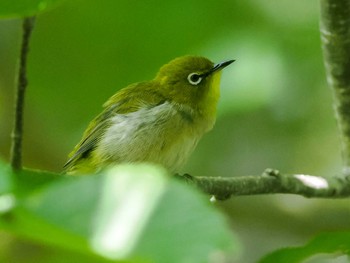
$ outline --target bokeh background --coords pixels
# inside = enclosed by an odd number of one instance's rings
[[[147,1],[97,1],[77,0],[65,2],[51,11],[39,15],[32,38],[28,66],[29,84],[25,107],[24,166],[32,168],[60,172],[69,152],[79,140],[89,121],[101,111],[101,105],[118,90],[131,83],[153,78],[159,67],[175,57],[188,54],[205,56],[216,62],[228,59],[236,59],[236,63],[224,70],[221,88],[222,94],[218,110],[218,118],[215,128],[203,138],[184,170],[192,175],[211,176],[241,176],[261,173],[267,168],[274,168],[286,173],[299,173],[332,176],[341,173],[340,142],[332,106],[332,94],[327,86],[322,56],[319,29],[319,4],[317,0],[301,1],[231,1],[227,0],[211,1],[188,0],[168,1],[153,0]],[[254,262],[263,255],[277,248],[303,244],[318,232],[350,229],[350,200],[312,200],[290,195],[262,196],[236,197],[217,205],[227,216],[233,231],[237,233],[242,243],[242,253],[237,262]],[[21,24],[20,20],[0,20],[0,158],[9,161],[10,137],[12,123],[16,64],[19,51]],[[9,244],[11,237],[2,236],[2,244]]]

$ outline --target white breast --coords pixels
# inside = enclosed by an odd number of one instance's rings
[[[111,118],[112,125],[107,129],[96,150],[97,154],[102,157],[103,162],[115,162],[119,163],[126,162],[149,162],[162,164],[172,172],[177,172],[184,164],[194,149],[205,130],[199,127],[189,120],[183,117],[175,106],[168,102],[158,106],[150,108],[145,107],[138,111],[125,114],[118,114]]]

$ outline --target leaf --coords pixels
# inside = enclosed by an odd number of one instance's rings
[[[52,183],[57,180],[62,180],[66,177],[65,176],[61,174],[57,174],[40,170],[24,169],[14,174],[14,178],[15,184],[14,191],[16,195],[23,196],[27,195],[30,192],[36,191],[36,190],[45,186]]]
[[[13,209],[15,201],[15,197],[12,193],[14,183],[13,182],[13,176],[12,171],[9,165],[4,163],[0,160],[0,217]]]
[[[61,179],[63,176],[43,171],[39,171],[24,169],[18,172],[14,173],[11,169],[9,164],[5,164],[0,161],[0,213],[8,213],[15,205],[17,197],[26,196],[30,192],[34,191],[38,188],[42,187],[47,184],[51,183],[56,180]]]
[[[50,183],[45,183],[30,192],[24,187],[26,193],[18,198],[16,207],[8,220],[0,221],[0,227],[18,235],[33,239],[40,243],[53,245],[80,252],[99,256],[111,260],[130,260],[140,262],[205,262],[228,258],[237,254],[239,250],[239,245],[227,224],[225,219],[205,197],[194,189],[172,178],[161,168],[148,165],[120,165],[98,175],[77,177],[63,177]],[[30,171],[23,171],[23,178],[27,172],[38,177],[40,172]]]
[[[277,250],[266,256],[259,263],[272,263],[286,262],[290,263],[295,262],[300,262],[312,256],[322,253],[337,253],[346,254],[350,255],[350,232],[333,232],[329,233],[322,233],[318,235],[314,238],[308,243],[304,246],[297,247],[291,248],[285,248]]]
[[[59,179],[62,179],[63,176],[45,171],[24,169],[18,172],[13,173],[11,168],[9,164],[6,164],[0,160],[0,195],[3,194],[12,192],[12,191],[19,195],[23,195],[27,193]]]
[[[52,8],[62,1],[63,0],[14,0],[16,1],[10,0],[1,0],[0,3],[0,18],[8,18],[29,16],[37,14],[42,12],[48,9]]]
[[[110,177],[111,182],[106,185],[111,192],[116,192],[116,186],[120,189],[124,188],[120,181],[124,182],[128,187],[124,194],[119,196],[120,204],[110,204],[109,208],[105,207],[105,215],[99,214],[100,223],[97,231],[94,235],[93,243],[97,250],[109,257],[115,259],[128,254],[137,258],[145,258],[152,262],[209,262],[210,258],[214,263],[216,257],[221,258],[237,253],[237,243],[233,237],[223,217],[209,202],[209,198],[205,198],[188,186],[174,180],[169,180],[149,167],[145,169],[141,167],[139,172],[131,170],[128,174],[124,174],[120,171]],[[106,223],[106,219],[114,218],[117,213],[121,216],[116,220]]]
[[[4,163],[0,160],[0,195],[3,194],[5,194],[11,192],[13,185],[12,173],[11,169],[9,165]]]

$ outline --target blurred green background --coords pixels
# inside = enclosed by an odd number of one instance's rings
[[[192,175],[211,176],[237,176],[260,173],[267,167],[279,169],[284,173],[300,173],[332,176],[341,172],[340,143],[332,107],[332,95],[326,83],[319,32],[319,4],[317,0],[301,1],[231,1],[227,0],[211,1],[188,0],[168,1],[153,0],[147,1],[95,1],[68,1],[54,9],[39,16],[32,36],[28,67],[29,84],[25,108],[25,130],[23,156],[25,167],[60,172],[69,152],[79,140],[88,123],[101,109],[101,105],[118,90],[131,83],[153,78],[159,67],[175,57],[188,54],[205,56],[216,62],[227,59],[236,59],[235,63],[224,71],[222,80],[218,119],[215,128],[203,138],[184,170]],[[228,216],[234,230],[238,233],[243,245],[243,252],[238,262],[255,262],[259,257],[276,248],[303,244],[315,234],[324,231],[350,229],[350,200],[309,200],[301,197],[288,195],[265,196],[236,197],[218,205]],[[0,159],[9,160],[10,138],[12,123],[16,64],[20,45],[21,24],[20,20],[0,20]],[[14,253],[24,245],[2,233],[0,253]],[[46,250],[40,247],[38,254]]]

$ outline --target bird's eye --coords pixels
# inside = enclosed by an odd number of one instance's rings
[[[202,77],[198,74],[196,73],[193,73],[189,74],[187,78],[188,80],[191,85],[197,85],[202,81]]]

